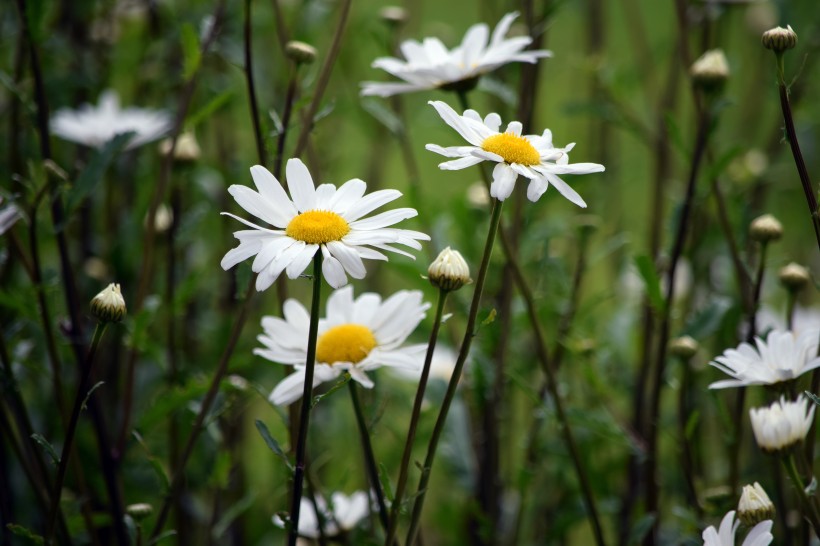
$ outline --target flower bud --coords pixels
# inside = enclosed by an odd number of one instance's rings
[[[304,42],[298,41],[288,41],[285,47],[285,52],[287,56],[297,64],[311,64],[317,58],[317,50],[312,46]]]
[[[112,283],[94,297],[91,302],[91,311],[97,317],[100,322],[119,322],[126,316],[126,305],[121,293],[119,284]]]
[[[793,262],[783,267],[779,271],[779,279],[781,284],[790,291],[798,291],[811,281],[810,274],[807,268],[799,264]]]
[[[689,336],[682,336],[672,340],[669,344],[669,353],[684,360],[689,360],[696,354],[699,349],[699,344],[696,340]]]
[[[142,520],[151,515],[153,511],[153,507],[149,504],[145,503],[138,503],[126,506],[126,513],[131,516],[134,520],[138,521]]]
[[[469,268],[467,263],[459,252],[453,250],[448,246],[442,251],[428,268],[428,278],[433,285],[443,290],[450,291],[456,290],[460,288],[464,285],[472,281],[469,275]]]
[[[173,209],[162,202],[157,209],[154,218],[154,229],[157,234],[166,232],[173,224],[174,218]],[[148,224],[148,215],[147,213],[143,220],[143,226],[147,228]]]
[[[189,163],[197,161],[201,155],[201,151],[195,136],[189,132],[184,132],[178,136],[174,150],[173,159],[180,163]],[[159,148],[161,155],[167,155],[171,150],[171,145],[172,141],[169,137],[160,142]]]
[[[775,401],[771,406],[751,409],[750,416],[753,432],[757,443],[761,450],[767,453],[777,453],[786,451],[804,440],[814,419],[815,405],[801,394],[796,401],[787,401],[783,396],[779,401]]]
[[[794,48],[797,42],[797,35],[789,25],[785,29],[779,26],[763,33],[761,42],[765,48],[780,53],[786,50]]]
[[[730,72],[727,60],[724,53],[721,49],[714,49],[706,52],[699,58],[693,64],[690,69],[690,74],[695,84],[706,90],[719,90],[728,78]]]
[[[394,26],[401,26],[407,21],[408,17],[407,12],[404,8],[396,6],[386,6],[380,10],[379,14],[382,20],[389,25]]]
[[[737,515],[741,522],[746,526],[751,528],[762,521],[774,519],[775,513],[775,507],[763,488],[757,481],[752,485],[747,485],[743,487],[742,494],[738,504]]]
[[[750,225],[750,235],[753,240],[762,243],[766,243],[780,239],[783,233],[783,226],[772,214],[765,214],[753,220]]]

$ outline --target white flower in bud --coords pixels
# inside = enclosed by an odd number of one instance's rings
[[[452,250],[449,246],[442,250],[428,269],[428,278],[433,285],[443,290],[450,291],[456,290],[471,282],[468,265],[462,256],[458,251]]]
[[[752,485],[747,485],[743,487],[742,494],[738,506],[737,514],[742,523],[748,527],[752,527],[760,522],[773,519],[775,515],[775,507],[765,491],[759,483],[756,482]]]
[[[165,204],[160,204],[155,212],[154,223],[155,234],[163,233],[169,229],[173,224],[174,216],[172,208]],[[143,227],[147,227],[148,223],[148,214],[145,215],[143,223]]]
[[[132,517],[135,520],[139,521],[151,515],[153,511],[153,507],[149,504],[145,503],[138,503],[126,506],[126,513]]]
[[[173,156],[174,160],[183,163],[188,163],[197,161],[201,155],[201,150],[193,133],[185,132],[178,136]],[[160,153],[163,155],[170,153],[172,140],[169,138],[162,140],[159,146]]]
[[[404,24],[408,18],[407,10],[398,6],[386,6],[380,10],[379,15],[383,21],[390,25],[397,26]]]
[[[763,243],[767,243],[781,238],[783,233],[783,226],[772,214],[765,214],[754,219],[750,225],[750,235],[753,240]]]
[[[285,49],[286,55],[292,60],[298,64],[311,64],[317,58],[317,52],[316,48],[304,42],[298,41],[290,41],[286,44]]]
[[[669,351],[671,355],[678,357],[684,360],[689,360],[696,354],[699,348],[698,342],[690,336],[682,336],[672,340],[669,344]]]
[[[792,262],[785,266],[779,270],[779,279],[782,285],[789,290],[794,291],[800,290],[809,283],[811,279],[809,271],[807,268],[799,264]]]
[[[690,69],[690,73],[695,83],[706,89],[717,89],[724,84],[729,75],[729,69],[728,62],[725,55],[721,49],[714,49],[706,52],[699,58],[693,64]]]
[[[797,35],[789,25],[785,29],[779,26],[763,33],[762,38],[762,43],[764,47],[779,53],[789,49],[794,48],[797,42]]]
[[[126,305],[120,289],[120,284],[111,283],[91,300],[91,309],[93,314],[98,318],[100,322],[119,322],[126,316]]]
[[[786,401],[784,397],[767,407],[750,409],[750,417],[753,430],[758,445],[764,452],[771,453],[783,451],[801,442],[806,436],[814,418],[815,408],[804,396],[800,395],[796,401]]]

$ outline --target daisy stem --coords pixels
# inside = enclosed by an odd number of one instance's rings
[[[383,489],[380,481],[378,467],[370,438],[369,430],[365,420],[358,394],[358,388],[355,381],[348,381],[349,390],[360,434],[362,446],[364,453],[367,473],[370,484],[376,495],[379,512],[379,516],[380,522],[384,531],[388,532],[388,514],[384,497]]]
[[[477,276],[474,292],[463,339],[457,360],[451,377],[429,442],[413,508],[410,526],[408,530],[405,545],[410,546],[414,544],[418,533],[421,514],[438,443],[442,434],[450,406],[454,398],[464,365],[470,350],[473,338],[476,334],[475,326],[480,305],[483,289],[496,235],[499,227],[503,202],[498,200],[494,199],[488,234],[480,267]]]
[[[244,5],[244,53],[246,84],[253,128],[258,158],[261,165],[265,166],[267,163],[267,156],[259,115],[258,103],[255,90],[252,57],[252,36],[251,13],[251,0],[245,0]]]
[[[289,546],[295,546],[298,538],[298,528],[300,508],[306,464],[306,450],[309,420],[313,389],[313,383],[320,308],[320,299],[322,276],[322,252],[316,252],[313,261],[313,286],[305,371],[305,375],[299,420],[299,426],[295,458],[294,478],[290,516],[288,542]]]
[[[398,479],[391,509],[389,528],[385,542],[386,546],[394,544],[396,535],[401,504],[407,480],[408,469],[422,404],[428,380],[431,363],[441,324],[444,306],[449,292],[441,288],[438,293],[435,317],[429,340],[423,368],[416,395],[409,425],[407,438],[401,460]]]
[[[803,506],[804,515],[810,522],[817,536],[820,537],[820,517],[816,505],[809,496],[806,491],[805,486],[800,476],[795,463],[795,458],[791,452],[783,457],[782,462],[797,492]]]
[[[61,494],[79,417],[86,400],[95,355],[101,339],[108,324],[101,322],[96,326],[88,354],[82,370],[81,376],[68,425],[54,484],[45,537],[45,544],[51,544],[54,535],[60,504]]]

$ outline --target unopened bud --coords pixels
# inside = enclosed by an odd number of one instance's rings
[[[750,225],[750,235],[753,240],[763,243],[767,243],[781,238],[783,233],[783,226],[772,214],[765,214],[753,220]]]
[[[456,290],[472,281],[469,275],[469,268],[467,263],[459,252],[446,247],[437,257],[428,268],[428,278],[433,285],[443,290],[450,291]]]
[[[790,291],[798,291],[808,284],[811,280],[809,270],[805,267],[799,264],[793,262],[783,267],[779,271],[779,279],[781,284]]]
[[[131,516],[134,520],[139,521],[144,519],[149,516],[153,513],[153,508],[150,504],[144,503],[138,503],[126,506],[126,513]]]
[[[304,42],[298,41],[288,41],[285,47],[286,55],[292,60],[298,64],[310,64],[317,58],[317,50],[312,46]]]
[[[404,24],[408,18],[407,12],[404,8],[396,6],[386,6],[380,10],[379,14],[382,20],[389,25],[394,26],[399,26]]]
[[[183,132],[177,139],[173,156],[174,160],[183,163],[188,163],[197,161],[201,155],[201,151],[197,141],[193,133],[187,132]],[[160,142],[159,149],[162,155],[170,154],[172,141],[169,137]]]
[[[126,316],[126,305],[120,289],[120,284],[111,283],[91,300],[91,311],[97,317],[100,322],[119,322]]]
[[[706,90],[719,90],[723,85],[727,79],[730,73],[728,63],[724,53],[721,49],[714,49],[706,52],[699,58],[695,62],[690,69],[690,74],[696,84]]]
[[[696,340],[689,336],[682,336],[672,340],[669,344],[669,353],[684,360],[689,360],[696,354],[699,349],[699,344]]]
[[[154,221],[154,229],[157,234],[163,233],[169,229],[173,224],[174,216],[172,208],[165,204],[160,204],[155,212]],[[148,226],[148,213],[144,218],[143,224],[144,228]]]
[[[761,41],[764,47],[774,51],[780,53],[786,50],[794,48],[797,42],[797,35],[790,26],[783,28],[778,26],[763,33]]]
[[[747,485],[743,487],[742,494],[738,506],[737,515],[741,522],[746,526],[751,528],[762,521],[770,520],[774,518],[775,514],[775,507],[763,488],[757,481],[752,485]]]

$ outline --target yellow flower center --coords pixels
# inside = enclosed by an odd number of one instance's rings
[[[339,215],[332,211],[310,210],[295,216],[289,223],[285,231],[289,237],[310,244],[321,244],[340,240],[351,231],[348,223]]]
[[[317,339],[316,360],[323,363],[333,364],[339,362],[357,363],[363,360],[377,344],[375,337],[370,329],[358,324],[344,324],[330,328]]]
[[[531,166],[540,164],[540,155],[538,152],[526,138],[510,133],[503,133],[487,137],[480,146],[484,150],[501,156],[505,162]]]

